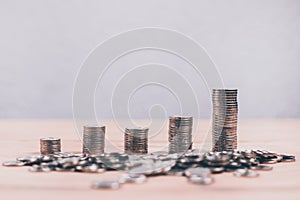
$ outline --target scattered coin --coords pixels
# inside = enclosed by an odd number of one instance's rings
[[[100,155],[80,154],[76,154],[65,152],[58,152],[53,154],[36,156],[26,156],[18,157],[16,161],[3,162],[3,166],[30,166],[29,172],[47,172],[51,171],[64,172],[95,173],[101,173],[113,170],[125,171],[128,173],[120,177],[116,185],[114,180],[109,182],[105,181],[96,182],[93,187],[96,188],[117,188],[124,183],[141,183],[145,181],[146,177],[167,175],[186,176],[189,182],[197,184],[210,184],[214,182],[212,175],[216,173],[233,172],[234,176],[245,177],[258,177],[257,171],[262,170],[267,171],[273,168],[268,165],[262,165],[262,163],[269,162],[281,162],[284,160],[295,161],[295,156],[276,153],[264,150],[246,150],[242,151],[236,150],[232,151],[210,152],[202,152],[196,149],[188,150],[184,153],[175,153],[167,154],[164,152],[147,155],[143,154],[137,155],[129,155],[125,153],[111,152],[113,153],[104,153]]]
[[[92,185],[92,189],[116,189],[120,188],[120,183],[117,181],[95,181]]]
[[[134,167],[131,169],[129,171],[130,174],[138,174],[151,175],[154,171],[153,165],[139,165],[141,166]]]
[[[120,183],[136,183],[141,184],[139,183],[144,183],[146,180],[147,179],[145,175],[141,174],[124,174],[120,177],[119,182]]]
[[[178,168],[174,167],[169,171],[167,173],[167,175],[184,176],[184,172],[182,168]]]
[[[48,167],[44,167],[39,165],[34,165],[30,167],[29,170],[31,172],[49,172],[52,170]]]
[[[282,158],[281,162],[295,162],[296,161],[295,156],[291,155],[286,155],[282,154],[280,155]]]
[[[203,176],[193,175],[189,177],[188,180],[190,182],[194,184],[207,185],[211,184],[215,181],[214,180],[212,177],[208,176]]]
[[[8,167],[15,167],[24,166],[24,163],[19,161],[6,161],[2,163],[3,166]]]
[[[253,170],[270,171],[274,168],[272,166],[264,165],[258,165],[256,166],[251,166],[250,169]]]
[[[211,167],[209,168],[211,172],[211,173],[215,174],[224,172],[225,168],[224,170],[224,167]]]
[[[240,177],[258,177],[259,175],[257,172],[246,169],[238,169],[234,171],[234,175]]]
[[[198,167],[196,168],[189,168],[186,170],[185,171],[185,175],[189,177],[192,176],[208,176],[210,173],[211,175],[211,173],[210,169],[206,168]]]
[[[168,156],[169,153],[166,151],[155,151],[157,152],[153,152],[150,154],[158,157],[163,156]]]

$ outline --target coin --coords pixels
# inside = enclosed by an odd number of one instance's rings
[[[92,184],[91,188],[92,186],[92,189],[116,189],[120,188],[120,183],[117,181],[96,181]]]
[[[190,183],[204,185],[208,185],[213,183],[214,181],[214,180],[212,177],[208,176],[201,176],[193,175],[189,177],[188,180]]]
[[[295,162],[296,161],[295,156],[291,155],[282,154],[280,155],[282,158],[281,162]]]
[[[184,169],[175,167],[176,168],[173,168],[167,172],[167,176],[168,175],[183,176],[184,174]]]
[[[273,169],[273,167],[272,166],[262,165],[258,165],[256,166],[251,166],[250,169],[253,170],[254,170],[269,171]]]
[[[24,166],[24,162],[16,161],[6,161],[2,163],[3,166],[8,167],[15,167]]]
[[[48,167],[44,167],[39,165],[34,165],[30,167],[29,170],[31,172],[49,172],[52,170]]]
[[[211,173],[210,169],[206,168],[203,168],[200,167],[196,168],[189,168],[184,172],[186,176],[194,176],[192,175],[201,176],[206,176],[210,174],[211,174]]]
[[[129,173],[132,174],[142,174],[149,175],[153,173],[154,172],[153,167],[152,165],[141,165],[136,167],[135,167],[129,170]]]
[[[149,154],[129,154],[116,152],[104,153],[99,155],[85,154],[77,154],[65,152],[56,152],[51,154],[35,156],[22,156],[17,158],[16,161],[8,161],[1,164],[8,167],[19,166],[30,166],[29,171],[34,172],[47,172],[51,171],[64,172],[99,173],[114,170],[122,171],[126,170],[128,173],[121,176],[118,181],[97,181],[91,186],[96,189],[116,189],[120,187],[120,184],[129,183],[141,183],[146,181],[147,177],[169,175],[186,176],[190,183],[206,185],[210,184],[214,182],[213,175],[217,173],[232,172],[235,176],[242,177],[256,177],[260,175],[255,171],[261,170],[268,171],[274,168],[268,165],[262,165],[262,163],[266,163],[291,162],[296,160],[295,156],[286,154],[281,154],[266,150],[240,150],[203,152],[198,149],[189,149],[184,152],[178,153],[170,153],[162,151]]]
[[[250,178],[254,177],[258,177],[259,175],[257,172],[246,169],[238,169],[234,171],[234,175],[240,177],[250,177]]]
[[[120,177],[119,182],[120,183],[138,183],[136,184],[144,183],[146,180],[147,179],[145,175],[141,174],[124,174]]]

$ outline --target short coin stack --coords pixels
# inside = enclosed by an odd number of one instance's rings
[[[46,138],[41,138],[40,141],[40,153],[43,155],[53,154],[59,152],[61,152],[61,140],[60,138],[48,137]]]
[[[86,125],[88,126],[84,126],[83,135],[83,153],[88,154],[95,155],[99,155],[104,153],[105,143],[105,126],[91,125]]]
[[[125,128],[124,139],[124,147],[125,153],[130,154],[147,154],[148,152],[148,136],[149,128],[137,127],[135,128]]]
[[[213,89],[212,94],[213,111],[212,122],[212,151],[231,151],[237,148],[237,130],[238,112],[237,93],[237,89]]]
[[[192,148],[192,134],[193,118],[190,116],[173,116],[169,117],[169,153],[182,153]]]

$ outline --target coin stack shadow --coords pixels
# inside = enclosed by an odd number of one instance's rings
[[[237,95],[238,89],[213,89],[212,94],[213,111],[212,122],[212,151],[231,151],[237,148],[237,136],[238,108]]]
[[[88,125],[83,127],[83,153],[86,154],[95,155],[99,155],[104,153],[105,143],[105,130],[106,130],[105,126],[92,125]]]
[[[169,117],[169,153],[182,153],[192,148],[192,135],[193,117],[189,116],[173,116]]]
[[[148,152],[148,136],[149,128],[138,127],[136,128],[125,128],[124,139],[124,149],[125,153],[130,154],[147,154]]]
[[[60,138],[48,137],[46,138],[41,138],[40,141],[40,153],[43,155],[53,154],[59,152],[61,152],[61,140]]]

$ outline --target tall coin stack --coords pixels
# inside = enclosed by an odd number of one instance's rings
[[[53,154],[59,152],[61,152],[61,140],[60,138],[48,137],[46,138],[41,138],[40,141],[40,152],[42,155]]]
[[[238,114],[237,89],[213,89],[212,94],[213,111],[212,128],[212,151],[231,151],[237,148],[237,130]]]
[[[169,153],[182,153],[192,148],[192,135],[193,117],[189,116],[173,116],[169,117]]]
[[[125,128],[124,139],[124,147],[125,153],[132,154],[147,154],[148,152],[148,136],[149,128],[138,127],[136,128]]]
[[[99,155],[104,153],[105,143],[105,126],[92,125],[88,125],[83,127],[83,152],[85,154],[95,155]]]

